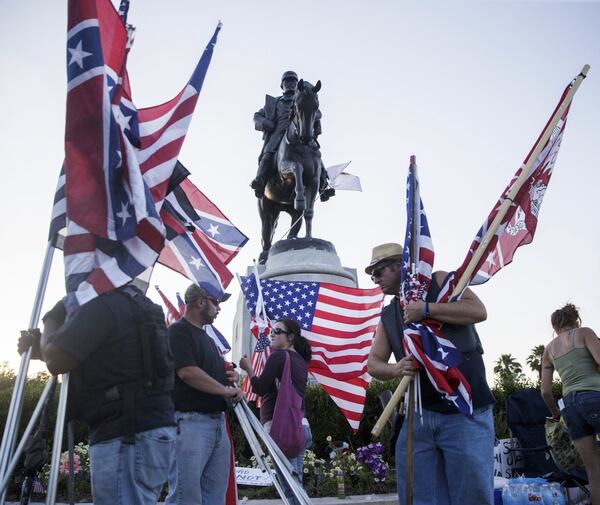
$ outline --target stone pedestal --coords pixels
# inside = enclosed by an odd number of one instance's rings
[[[358,287],[356,269],[343,267],[333,244],[324,240],[313,238],[299,238],[277,241],[272,247],[265,265],[258,265],[260,279],[270,279],[327,282],[349,287]],[[236,362],[245,354],[251,356],[253,351],[251,335],[249,329],[251,318],[245,306],[243,294],[240,292],[237,303],[236,314],[234,319],[232,337],[232,359]],[[249,266],[246,271],[246,276],[252,272],[253,267]]]

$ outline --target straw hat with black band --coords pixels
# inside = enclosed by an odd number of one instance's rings
[[[364,271],[369,275],[370,275],[377,265],[383,261],[401,259],[402,257],[403,249],[402,245],[395,243],[384,243],[373,248],[371,261]]]

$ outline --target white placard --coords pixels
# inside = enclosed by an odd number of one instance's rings
[[[512,451],[509,449],[521,447],[517,439],[498,439],[494,448],[494,477],[503,477],[509,479],[515,477],[519,474],[519,470],[523,470],[524,464],[523,453],[519,451]]]
[[[236,467],[236,482],[238,485],[257,486],[271,486],[272,484],[271,480],[268,474],[260,469],[256,468]]]

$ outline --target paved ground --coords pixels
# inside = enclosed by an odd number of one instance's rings
[[[360,495],[347,497],[344,501],[335,497],[323,498],[316,498],[312,500],[315,505],[352,505],[359,504],[382,505],[398,505],[397,494],[388,494],[386,495]],[[277,505],[283,502],[280,500],[248,500],[244,501],[240,500],[240,505]],[[31,502],[31,505],[43,505],[43,502]],[[18,505],[18,502],[5,502],[9,505]],[[55,505],[67,505],[63,503],[58,503]]]

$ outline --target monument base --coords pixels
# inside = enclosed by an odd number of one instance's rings
[[[275,279],[293,281],[305,281],[326,282],[348,287],[358,287],[357,274],[356,269],[343,267],[333,244],[325,240],[314,238],[297,238],[278,241],[271,247],[267,261],[264,265],[258,265],[258,272],[261,279]],[[232,357],[235,362],[246,353],[250,357],[253,351],[251,335],[249,331],[251,318],[245,305],[243,294],[239,295],[233,327],[232,342]],[[250,275],[255,267],[249,266],[246,271],[246,275]]]

